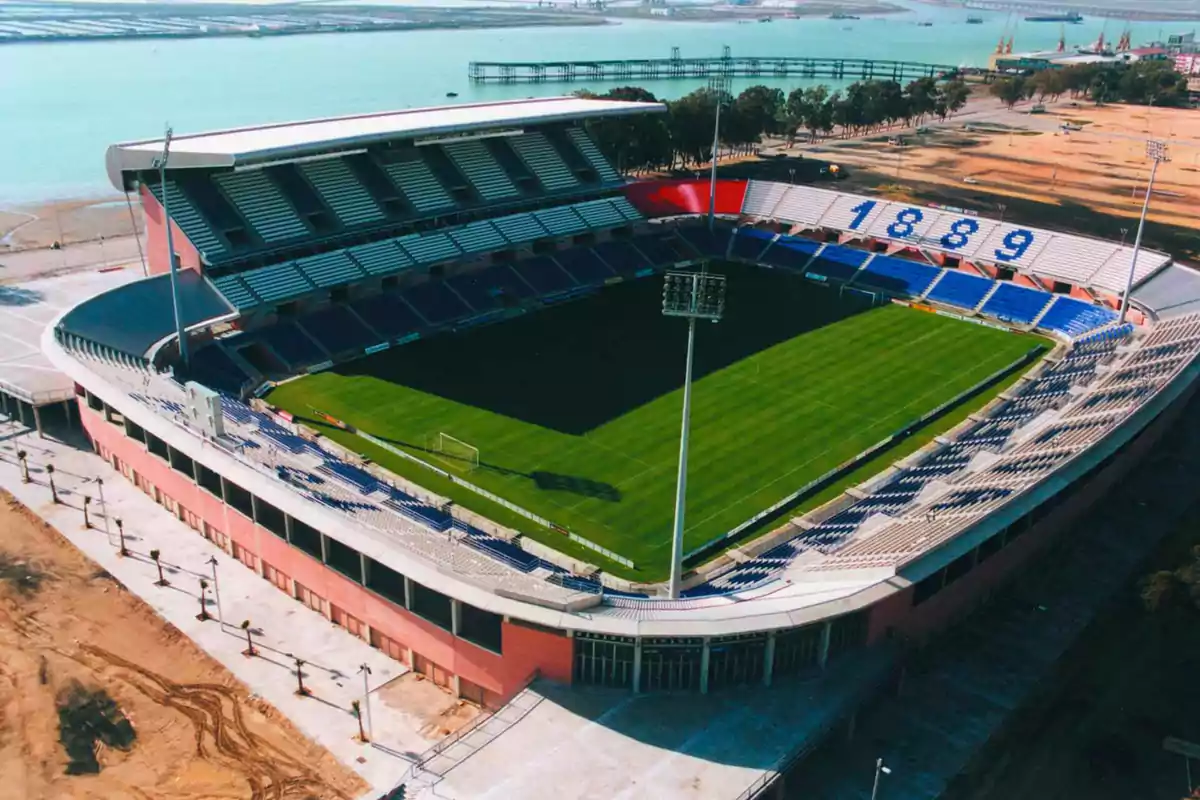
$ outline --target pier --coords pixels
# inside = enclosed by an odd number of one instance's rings
[[[667,58],[524,62],[470,62],[468,76],[472,83],[522,83],[630,81],[645,81],[718,77],[741,78],[772,77],[829,78],[837,80],[891,79],[900,82],[926,77],[943,78],[958,75],[988,75],[988,70],[916,62],[850,58],[732,56],[727,49],[724,56],[707,58],[682,58],[678,48],[672,48],[672,56]]]

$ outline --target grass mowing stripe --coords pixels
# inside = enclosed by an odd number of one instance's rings
[[[678,443],[684,347],[683,324],[660,316],[658,281],[641,281],[608,288],[591,298],[528,315],[497,326],[418,342],[289,383],[272,393],[271,401],[303,416],[312,405],[424,457],[428,437],[441,431],[479,448],[481,466],[465,477],[636,561],[638,570],[611,570],[638,580],[659,580],[667,574]],[[721,324],[698,326],[686,538],[689,548],[711,539],[1019,357],[1032,345],[1028,338],[894,306],[870,308],[853,296],[841,297],[786,273],[729,266],[730,300]],[[369,452],[385,466],[487,516],[498,508],[385,452]],[[565,538],[505,511],[498,520],[563,550]],[[967,413],[988,401],[992,392],[971,401]]]

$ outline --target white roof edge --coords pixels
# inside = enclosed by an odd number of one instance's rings
[[[544,124],[588,118],[666,112],[662,103],[634,102],[562,96],[428,107],[259,125],[173,136],[171,150],[172,167],[227,167],[242,163],[298,156],[317,152],[352,148],[398,139],[509,125]],[[163,148],[164,140],[160,138],[114,144],[107,149],[106,162],[110,179],[117,190],[123,190],[122,172],[150,169]]]

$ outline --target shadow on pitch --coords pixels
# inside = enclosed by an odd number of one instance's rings
[[[531,313],[496,326],[430,338],[376,356],[339,365],[333,370],[347,376],[368,375],[391,383],[571,435],[582,435],[682,387],[688,324],[661,314],[661,280],[645,279],[608,288],[587,299]],[[718,324],[700,323],[697,327],[694,375],[697,380],[783,342],[869,309],[871,303],[828,289],[815,288],[795,275],[737,265],[720,265],[728,277],[726,317]]]

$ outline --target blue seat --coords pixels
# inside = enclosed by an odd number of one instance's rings
[[[238,366],[220,344],[214,342],[196,351],[192,356],[190,365],[194,379],[207,386],[220,390],[236,393],[249,377]]]
[[[762,254],[761,262],[788,269],[801,270],[812,260],[812,256],[820,247],[819,243],[806,239],[787,237],[782,237]]]
[[[974,309],[988,292],[993,282],[992,280],[955,270],[948,270],[929,292],[926,299],[944,304],[966,309]]]
[[[1061,295],[1040,320],[1039,327],[1049,330],[1057,331],[1073,338],[1080,336],[1109,323],[1117,318],[1117,314],[1110,309],[1090,304]]]
[[[863,284],[873,286],[893,292],[917,297],[924,292],[941,271],[934,267],[888,256],[879,255],[869,261],[866,266],[858,275],[854,285]]]
[[[327,360],[328,356],[300,329],[292,321],[282,321],[264,330],[260,334],[263,341],[267,343],[277,355],[285,361],[290,368],[295,369]]]
[[[598,285],[617,276],[617,271],[636,272],[639,256],[627,242],[611,241],[598,244],[594,249],[579,247],[556,253],[555,260],[582,285]],[[625,266],[625,270],[615,270],[618,264]]]
[[[320,342],[332,355],[354,351],[361,351],[379,342],[379,337],[364,325],[355,314],[344,306],[334,305],[306,315],[298,320],[301,327]]]
[[[547,294],[565,290],[577,286],[571,276],[561,268],[557,262],[550,258],[543,256],[538,256],[518,263],[513,266],[521,276],[540,294]]]
[[[983,306],[982,313],[993,316],[1003,320],[1020,323],[1032,322],[1050,298],[1048,293],[1003,282]]]
[[[402,296],[427,320],[433,324],[441,324],[470,314],[471,310],[448,288],[441,281],[431,280],[408,287],[401,291]]]
[[[410,307],[402,299],[387,293],[358,299],[350,303],[355,312],[375,330],[389,339],[398,338],[418,330],[422,324]]]

